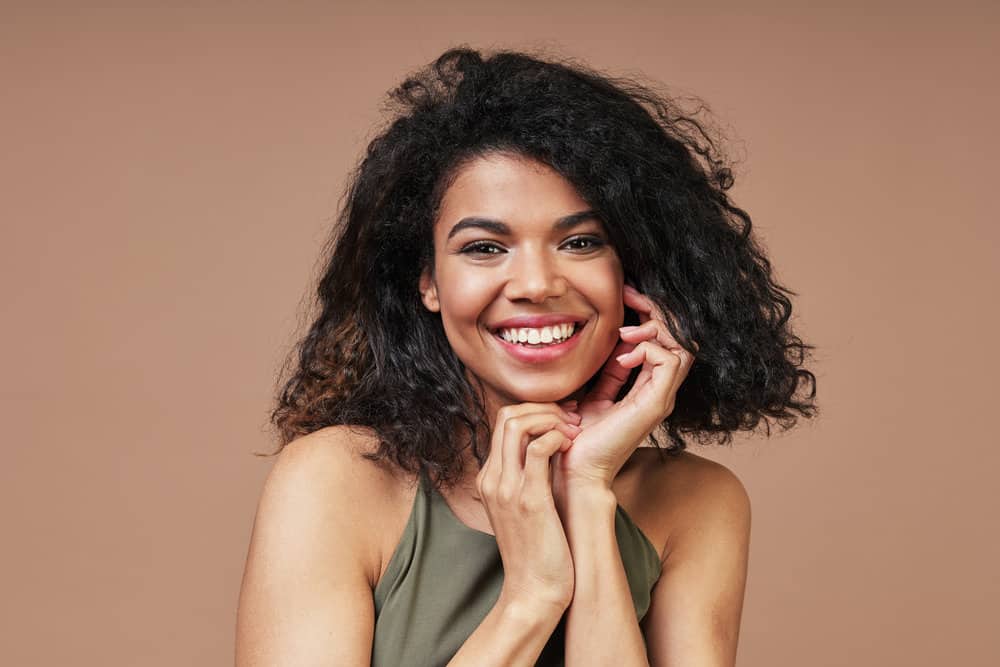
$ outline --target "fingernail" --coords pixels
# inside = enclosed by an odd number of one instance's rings
[[[616,356],[616,360],[621,363],[625,357],[629,356],[630,353],[626,353]]]
[[[638,328],[637,326],[629,325],[630,326],[625,326],[619,327],[619,331],[623,333],[625,333],[629,332]]]
[[[572,418],[576,420],[580,420],[582,419],[581,415],[575,412],[571,411],[567,412]]]

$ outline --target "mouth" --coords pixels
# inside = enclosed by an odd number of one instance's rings
[[[550,326],[533,328],[525,327],[496,328],[491,330],[491,334],[502,342],[507,344],[530,349],[540,349],[559,346],[578,336],[587,323],[586,321],[573,321]]]
[[[546,327],[536,328],[511,328],[495,329],[490,332],[500,347],[517,361],[534,364],[547,362],[560,358],[575,348],[581,337],[581,333],[587,326],[587,320]]]

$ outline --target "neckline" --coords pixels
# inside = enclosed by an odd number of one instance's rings
[[[430,482],[426,476],[422,476],[422,483],[426,485],[431,495],[443,506],[453,523],[465,531],[489,540],[496,542],[495,535],[477,529],[467,525],[456,515],[444,497]],[[626,523],[630,524],[652,554],[656,554],[656,560],[660,560],[660,552],[645,533],[620,504],[616,502],[616,512],[622,516]]]
[[[453,523],[465,531],[471,533],[484,537],[495,542],[496,538],[494,534],[479,530],[465,524],[454,512],[443,495],[439,492],[425,475],[422,475],[421,483],[425,485],[432,498],[433,502],[438,502],[443,506]]]

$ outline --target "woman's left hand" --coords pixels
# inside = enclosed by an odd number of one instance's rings
[[[614,478],[634,451],[673,410],[677,392],[694,361],[694,356],[682,347],[669,332],[663,314],[653,301],[630,286],[624,285],[623,303],[638,313],[640,325],[620,328],[620,341],[605,365],[595,386],[575,407],[570,404],[562,404],[581,415],[581,430],[568,450],[558,455],[560,459],[554,467],[553,492],[561,495],[575,485],[596,485],[609,489]],[[642,368],[633,386],[625,397],[616,403],[615,398],[627,379],[631,370],[641,364]]]

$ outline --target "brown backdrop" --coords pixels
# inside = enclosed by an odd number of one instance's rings
[[[84,9],[48,3],[3,7],[0,22],[2,227],[4,461],[1,481],[4,665],[210,665],[231,663],[236,600],[256,501],[270,462],[250,455],[269,448],[266,420],[276,372],[298,325],[299,309],[345,178],[378,120],[382,94],[403,75],[455,44],[552,49],[614,72],[643,74],[707,99],[745,157],[733,196],[750,211],[783,281],[800,293],[794,314],[801,334],[816,345],[822,419],[779,437],[741,439],[733,450],[692,448],[735,469],[753,498],[754,528],[740,651],[740,665],[993,665],[998,659],[995,631],[1000,541],[996,534],[997,437],[986,427],[996,400],[997,185],[997,5],[899,3],[806,10],[765,4],[531,2],[340,6],[335,3],[178,3],[176,9]]]

